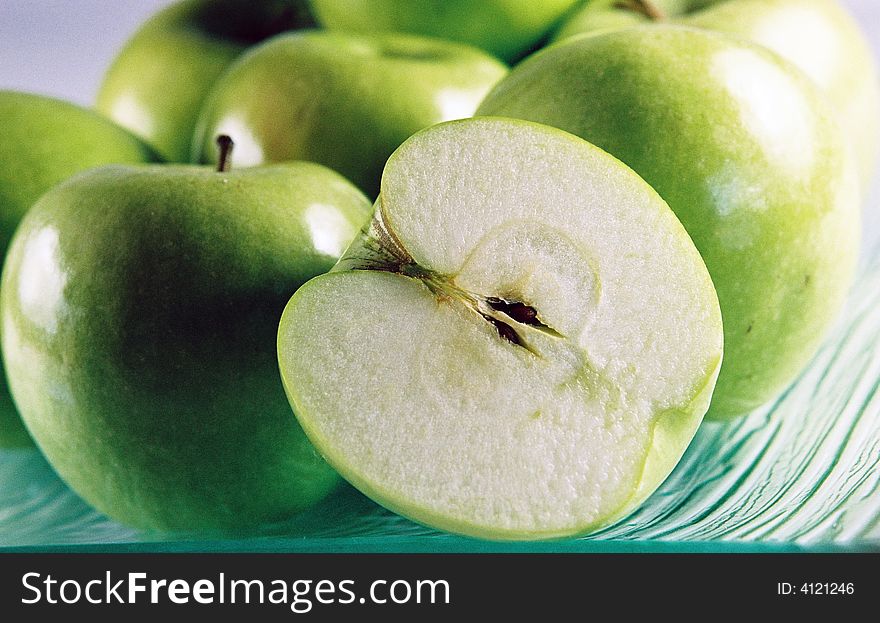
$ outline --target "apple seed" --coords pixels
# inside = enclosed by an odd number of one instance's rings
[[[517,332],[512,327],[497,319],[484,314],[482,316],[496,328],[500,337],[517,346],[524,346]]]
[[[537,318],[537,311],[532,307],[520,302],[510,302],[499,298],[491,297],[486,300],[490,307],[505,314],[517,322],[524,324],[536,326],[541,326],[542,324]]]

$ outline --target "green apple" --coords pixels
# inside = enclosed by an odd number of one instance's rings
[[[305,0],[184,0],[164,9],[144,24],[125,46],[107,72],[97,98],[97,109],[150,142],[168,161],[189,162],[192,137],[198,113],[211,86],[234,59],[250,46],[280,32],[314,25]]]
[[[580,33],[596,31],[650,21],[668,21],[743,37],[771,49],[795,65],[814,81],[830,100],[838,112],[839,120],[850,139],[858,157],[863,190],[867,188],[874,174],[880,138],[880,84],[877,77],[877,68],[869,45],[858,25],[835,0],[630,0],[626,2],[611,0],[592,0],[566,22],[556,35],[556,40],[563,40]]]
[[[44,192],[75,173],[94,166],[113,163],[137,163],[155,160],[155,155],[137,138],[94,113],[69,103],[37,95],[10,91],[0,91],[0,164],[0,258],[5,255],[10,240],[19,222],[29,208]],[[11,400],[4,375],[0,374],[0,447],[30,445],[31,441]]]
[[[486,98],[478,114],[511,116],[553,125],[587,139],[627,163],[660,193],[679,217],[702,254],[717,290],[724,319],[725,359],[709,414],[717,418],[742,415],[772,398],[788,385],[812,356],[845,298],[853,273],[860,238],[859,193],[856,166],[830,106],[805,76],[769,50],[722,34],[677,26],[655,25],[593,35],[547,49],[524,62]]]
[[[366,33],[375,32],[403,32],[447,39],[477,46],[507,61],[514,61],[540,42],[579,0],[351,0],[311,0],[316,19],[326,28]]]
[[[388,161],[371,227],[354,242],[331,273],[314,278],[294,294],[284,312],[278,334],[279,361],[285,388],[304,430],[321,453],[347,480],[384,506],[425,524],[462,534],[497,539],[542,539],[582,534],[628,514],[663,481],[686,449],[708,405],[722,357],[721,317],[714,288],[697,250],[670,209],[644,181],[613,157],[574,136],[549,127],[514,120],[481,118],[440,124],[412,136]]]
[[[293,159],[316,161],[340,172],[369,194],[375,195],[384,164],[395,148],[416,131],[442,121],[471,116],[489,89],[508,72],[506,67],[488,54],[465,45],[420,37],[401,35],[364,36],[314,31],[280,35],[248,52],[220,79],[208,99],[196,132],[196,160],[214,163],[213,135],[228,134],[236,141],[239,165],[248,166]]]
[[[279,378],[274,345],[278,322],[287,299],[302,282],[330,268],[369,216],[370,201],[339,175],[314,163],[289,163],[225,173],[189,165],[111,166],[86,172],[49,191],[24,218],[10,249],[2,280],[2,343],[12,394],[33,437],[56,471],[77,493],[107,515],[139,528],[168,530],[235,530],[283,519],[324,497],[339,480],[307,441],[291,412]]]

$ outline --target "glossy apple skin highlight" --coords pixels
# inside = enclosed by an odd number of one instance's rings
[[[775,52],[793,64],[812,80],[831,102],[858,158],[863,192],[868,189],[876,170],[877,155],[880,148],[880,84],[877,66],[869,44],[858,24],[836,0],[650,0],[672,22],[746,38]],[[569,17],[554,37],[558,42],[579,34],[630,26],[649,21],[647,16],[620,7],[616,0],[593,0]]]
[[[681,220],[705,260],[719,296],[725,329],[725,357],[708,417],[725,418],[744,414],[773,398],[791,382],[815,352],[846,296],[856,263],[860,235],[859,194],[856,168],[832,111],[815,87],[799,72],[767,50],[718,34],[676,26],[649,26],[587,37],[550,48],[524,62],[487,97],[477,114],[504,115],[546,123],[579,135],[623,160],[657,190]]]
[[[222,174],[200,167],[106,167],[80,175],[47,194],[27,216],[14,240],[3,276],[2,317],[3,345],[12,391],[33,437],[60,476],[87,501],[110,516],[136,527],[169,530],[232,530],[283,519],[323,498],[339,480],[306,440],[287,403],[277,369],[273,338],[286,300],[303,281],[330,268],[369,213],[369,202],[339,175],[312,163],[296,163]]]
[[[0,164],[0,255],[5,256],[11,238],[20,220],[32,205],[43,193],[75,173],[96,166],[113,163],[139,163],[157,160],[155,153],[130,133],[92,112],[69,103],[37,95],[11,91],[0,91]],[[0,446],[30,446],[32,442],[20,420],[6,385],[6,378],[4,373],[0,378]]]
[[[405,35],[383,35],[365,36],[326,32],[302,32],[278,36],[243,55],[218,82],[207,101],[196,132],[194,159],[203,162],[217,162],[213,140],[219,134],[228,134],[235,140],[239,167],[295,159],[315,161],[341,173],[372,197],[378,194],[379,182],[384,164],[393,151],[414,132],[439,122],[471,116],[489,89],[508,72],[506,66],[480,50],[455,43]]]
[[[109,69],[100,88],[96,105],[99,110],[146,140],[171,162],[189,162],[193,133],[198,115],[205,98],[216,80],[237,57],[249,47],[280,32],[314,25],[305,0],[187,0],[174,4],[159,12],[144,24],[126,44]]]

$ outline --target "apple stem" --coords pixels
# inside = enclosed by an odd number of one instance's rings
[[[640,13],[654,21],[664,21],[667,17],[664,12],[660,9],[650,0],[621,0],[615,4],[616,7]]]
[[[216,140],[219,151],[219,159],[217,171],[221,173],[228,172],[231,165],[231,157],[234,146],[234,142],[230,136],[224,134],[218,136]]]

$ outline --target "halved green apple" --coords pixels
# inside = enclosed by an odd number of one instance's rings
[[[288,396],[304,430],[325,458],[351,483],[384,506],[420,522],[449,531],[495,539],[551,538],[579,534],[603,526],[633,510],[663,481],[686,449],[708,406],[722,356],[721,317],[714,288],[699,253],[669,207],[641,178],[607,153],[568,133],[533,123],[488,117],[440,124],[412,136],[387,162],[373,220],[330,273],[311,280],[292,296],[281,321],[278,340],[280,366]]]

